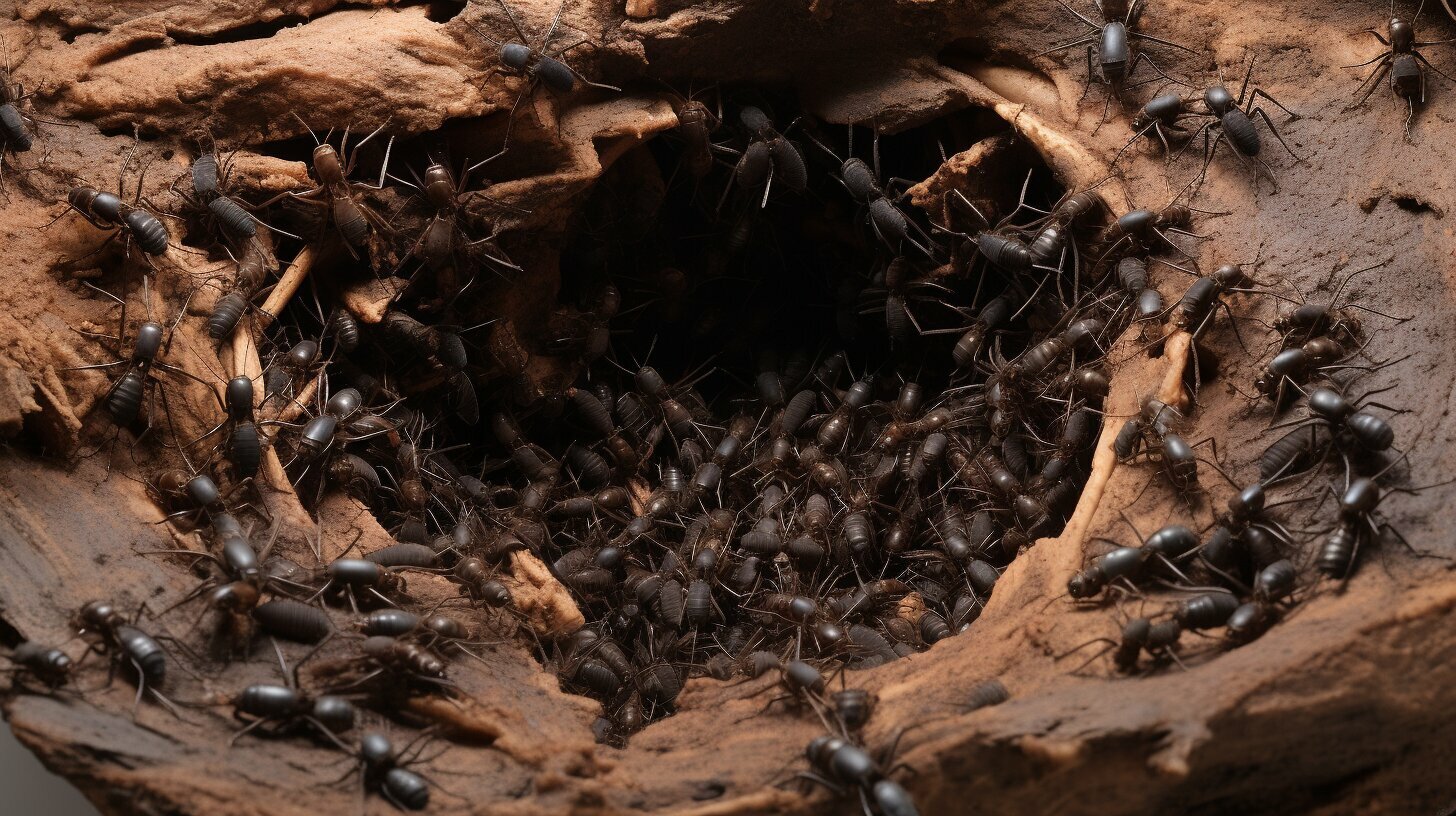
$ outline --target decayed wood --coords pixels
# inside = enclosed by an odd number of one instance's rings
[[[1454,580],[1435,560],[1413,560],[1389,545],[1369,553],[1344,591],[1317,586],[1299,612],[1253,645],[1218,656],[1211,641],[1189,671],[1138,679],[1110,678],[1095,667],[1075,677],[1052,656],[1117,630],[1113,613],[1076,611],[1061,598],[1067,577],[1100,549],[1093,536],[1123,537],[1122,510],[1147,529],[1190,513],[1187,504],[1145,484],[1147,468],[1117,466],[1108,446],[1117,426],[1148,394],[1182,398],[1191,338],[1175,332],[1155,359],[1126,337],[1110,353],[1117,366],[1093,473],[1071,524],[1012,563],[973,630],[915,657],[852,676],[882,699],[867,738],[882,745],[907,726],[901,754],[919,773],[906,781],[926,812],[1060,813],[1161,813],[1183,811],[1435,812],[1456,797],[1444,760],[1455,746]],[[149,173],[147,195],[163,197],[203,128],[241,144],[240,184],[277,192],[307,178],[300,165],[246,152],[300,134],[280,99],[318,125],[384,121],[410,134],[512,108],[519,82],[482,79],[494,56],[460,20],[435,24],[422,5],[372,11],[319,0],[289,7],[312,21],[255,41],[226,37],[275,13],[267,3],[46,1],[1,27],[15,66],[45,114],[79,126],[43,129],[48,161],[29,173],[8,173],[0,257],[11,283],[0,297],[0,369],[17,394],[2,426],[21,437],[0,464],[0,618],[20,636],[59,644],[71,636],[66,617],[96,597],[158,608],[179,599],[197,580],[178,564],[133,552],[172,544],[137,478],[152,464],[144,448],[106,447],[89,458],[66,457],[69,435],[106,436],[94,408],[102,377],[59,370],[98,361],[98,348],[73,332],[105,308],[70,282],[66,261],[97,243],[93,228],[66,219],[44,230],[73,175],[108,178],[126,146],[133,121],[177,155]],[[1456,249],[1438,214],[1456,211],[1455,149],[1442,133],[1453,99],[1437,84],[1407,143],[1385,87],[1362,109],[1342,111],[1357,78],[1337,69],[1372,54],[1360,30],[1383,23],[1379,5],[1204,4],[1159,0],[1144,14],[1142,29],[1212,55],[1175,64],[1175,75],[1233,73],[1248,51],[1258,55],[1258,82],[1305,117],[1280,129],[1309,164],[1271,154],[1282,186],[1261,192],[1226,152],[1216,159],[1197,206],[1229,215],[1200,217],[1199,268],[1260,259],[1255,275],[1288,294],[1311,291],[1334,270],[1390,259],[1355,289],[1410,322],[1378,326],[1371,353],[1414,358],[1371,382],[1396,387],[1382,398],[1413,411],[1394,420],[1417,484],[1449,472],[1456,425],[1445,396],[1456,381],[1448,328],[1456,319]],[[1106,162],[1132,135],[1116,105],[1099,129],[1100,87],[1079,105],[1084,67],[1077,48],[1057,58],[1031,56],[1081,30],[1056,4],[769,4],[734,2],[710,10],[686,4],[596,4],[567,12],[600,46],[591,57],[612,82],[644,72],[670,80],[796,81],[810,110],[832,124],[873,119],[904,128],[975,105],[997,114],[1073,188],[1097,184],[1115,211],[1161,205],[1197,168],[1131,149],[1111,176]],[[520,643],[508,639],[451,668],[468,704],[416,699],[412,712],[458,742],[430,767],[457,797],[436,794],[435,812],[842,812],[843,802],[767,787],[788,778],[815,725],[779,712],[756,718],[758,685],[691,681],[676,716],[649,727],[624,752],[591,745],[588,727],[599,706],[561,692]],[[145,703],[131,720],[131,686],[121,681],[77,699],[12,690],[4,710],[22,738],[108,812],[321,813],[356,807],[354,790],[324,785],[337,754],[303,740],[244,741],[228,751],[227,695],[248,683],[279,680],[270,652],[225,666],[205,660],[171,674],[186,721]],[[504,297],[499,313],[520,326],[542,317],[554,293],[561,225],[605,166],[672,123],[671,107],[648,91],[600,100],[524,99],[513,152],[556,156],[543,175],[503,182],[469,209],[528,235],[515,259],[534,276]],[[1200,395],[1193,436],[1217,436],[1224,469],[1252,482],[1267,414],[1252,411],[1230,384],[1251,382],[1255,368],[1221,318],[1203,340],[1221,364]],[[282,520],[281,550],[307,563],[318,540],[339,551],[356,531],[366,552],[388,539],[357,503],[329,500],[314,527],[271,449],[264,463],[268,504]],[[1456,555],[1442,527],[1450,489],[1392,499],[1391,517],[1419,550]],[[197,320],[183,321],[174,362],[194,372],[261,373],[255,344],[234,339],[227,366],[212,358]],[[520,580],[540,586],[541,632],[568,630],[579,614],[539,562],[518,564]],[[200,435],[217,411],[206,389],[181,385],[172,396],[183,435]],[[962,715],[955,704],[977,680],[999,675],[1014,694],[1004,705]],[[288,269],[257,320],[266,322],[310,271],[307,256]],[[1232,489],[1211,477],[1192,517],[1204,526]],[[159,303],[180,304],[190,282],[165,270],[155,279]],[[1235,295],[1234,314],[1268,320],[1275,311],[1268,299]],[[1172,272],[1155,280],[1168,303],[1192,280]],[[515,2],[531,20],[550,21],[555,2]],[[1271,335],[1249,320],[1240,329],[1257,356]],[[475,24],[505,25],[486,3],[464,10]],[[84,688],[100,686],[106,672],[94,657],[81,673]],[[186,615],[143,624],[184,636]],[[421,579],[410,590],[443,599],[450,587]],[[711,804],[692,800],[709,780],[724,792]],[[1451,36],[1428,15],[1422,39]],[[509,631],[509,623],[483,615],[475,624]]]

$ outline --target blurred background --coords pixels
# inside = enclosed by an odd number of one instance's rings
[[[0,807],[0,812],[12,816],[95,816],[98,812],[76,789],[63,779],[47,770],[34,755],[17,741],[7,722],[0,730],[0,790],[5,791],[5,804]]]

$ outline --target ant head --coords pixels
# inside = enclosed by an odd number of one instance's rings
[[[1228,501],[1228,506],[1235,519],[1247,519],[1259,513],[1265,508],[1266,496],[1263,486],[1258,484],[1248,486]]]
[[[1379,488],[1372,479],[1362,477],[1353,481],[1340,497],[1340,509],[1346,513],[1369,514],[1379,505],[1381,498]]]
[[[325,407],[326,413],[338,419],[347,420],[360,410],[363,401],[362,396],[355,388],[345,388],[329,397]]]
[[[1392,47],[1397,51],[1409,50],[1414,43],[1415,35],[1413,24],[1398,17],[1392,17],[1388,24],[1389,33]]]
[[[362,736],[359,745],[359,755],[367,764],[378,765],[389,763],[394,757],[393,745],[388,736],[380,732],[372,731]]]
[[[1155,223],[1158,215],[1149,209],[1136,209],[1125,214],[1117,219],[1116,226],[1122,233],[1130,235],[1138,235],[1146,233]]]
[[[312,163],[316,172],[320,174],[321,180],[325,180],[324,176],[332,177],[336,173],[339,177],[343,177],[343,166],[338,151],[329,143],[325,142],[317,145],[312,152]]]
[[[117,614],[116,608],[110,604],[102,601],[93,601],[82,607],[77,617],[78,623],[82,625],[101,626],[110,618]]]
[[[230,380],[226,386],[225,399],[229,412],[234,420],[245,419],[253,411],[254,393],[253,381],[248,376],[239,376]]]
[[[432,205],[441,207],[448,206],[455,189],[455,182],[448,167],[441,162],[435,161],[428,166],[424,174],[422,186]]]
[[[1082,599],[1091,597],[1101,590],[1101,582],[1089,573],[1081,572],[1072,576],[1068,581],[1067,585],[1068,595],[1074,599]]]
[[[1249,283],[1250,280],[1239,264],[1223,264],[1214,271],[1213,278],[1222,286],[1226,288],[1239,286]]]
[[[164,330],[161,324],[153,321],[146,321],[139,326],[132,357],[134,361],[153,360],[160,351],[164,336]]]
[[[513,70],[525,70],[532,54],[532,50],[527,46],[521,43],[513,42],[502,44],[499,50],[499,56],[502,63]]]
[[[312,709],[312,717],[332,733],[347,732],[353,728],[356,720],[356,710],[352,702],[343,697],[331,695],[324,695],[315,699]]]
[[[1204,101],[1210,114],[1220,116],[1234,107],[1234,100],[1231,94],[1223,85],[1219,84],[1207,88],[1204,93]]]
[[[1308,394],[1307,403],[1310,412],[1328,420],[1339,421],[1352,412],[1355,408],[1342,395],[1330,388],[1320,387]]]

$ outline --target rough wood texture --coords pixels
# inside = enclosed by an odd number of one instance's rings
[[[26,174],[7,166],[1,220],[0,431],[16,436],[0,465],[0,605],[6,627],[30,640],[65,642],[71,612],[94,597],[166,607],[196,580],[179,564],[133,551],[178,545],[138,481],[148,453],[125,444],[84,458],[110,431],[96,409],[104,374],[60,370],[110,358],[76,330],[111,331],[115,314],[75,282],[98,258],[72,262],[100,244],[98,232],[74,216],[55,221],[72,178],[108,188],[137,125],[153,158],[145,194],[164,200],[206,130],[239,154],[237,181],[250,191],[288,190],[306,179],[303,165],[269,156],[271,144],[304,135],[290,109],[318,128],[380,124],[407,135],[444,127],[466,154],[496,146],[521,82],[488,71],[496,57],[465,23],[508,31],[499,7],[452,4],[28,0],[9,4],[2,32],[18,79],[37,89],[35,112],[66,124],[41,126],[46,164]],[[1252,645],[1217,657],[1211,640],[1189,670],[1138,679],[1072,674],[1051,656],[1116,630],[1109,612],[1076,611],[1056,596],[1104,536],[1121,536],[1120,509],[1148,529],[1189,511],[1154,488],[1128,508],[1148,477],[1146,468],[1115,467],[1105,451],[1070,525],[1015,561],[971,632],[855,678],[882,698],[868,738],[879,745],[907,726],[900,754],[919,773],[906,781],[925,812],[1028,813],[1435,812],[1456,798],[1447,760],[1456,748],[1456,586],[1443,559],[1415,559],[1391,541],[1368,553],[1346,587],[1322,586],[1293,617]],[[1100,130],[1101,87],[1082,100],[1083,54],[1031,56],[1082,28],[1055,4],[915,1],[662,3],[568,3],[566,19],[599,45],[574,52],[578,68],[629,90],[557,103],[544,92],[522,100],[501,182],[473,205],[508,229],[510,252],[532,275],[498,306],[519,327],[541,322],[553,299],[560,224],[605,167],[673,121],[655,80],[788,84],[826,122],[871,121],[898,130],[968,106],[983,106],[1015,125],[1071,189],[1099,182],[1130,131],[1115,106]],[[1335,270],[1390,261],[1355,283],[1352,293],[1409,322],[1372,324],[1374,357],[1414,356],[1368,380],[1407,412],[1394,420],[1414,485],[1443,479],[1452,467],[1456,243],[1443,215],[1456,210],[1453,88],[1433,80],[1409,142],[1388,88],[1346,113],[1358,74],[1338,69],[1377,53],[1365,28],[1385,25],[1385,2],[1237,3],[1154,0],[1142,29],[1195,47],[1200,55],[1159,61],[1171,72],[1203,82],[1257,54],[1257,81],[1304,118],[1280,127],[1303,164],[1267,144],[1281,191],[1260,191],[1229,154],[1219,156],[1194,206],[1229,214],[1199,217],[1202,265],[1259,259],[1256,276],[1284,291],[1312,291]],[[756,719],[758,684],[690,683],[679,715],[649,727],[623,751],[591,745],[595,703],[564,694],[519,645],[503,643],[453,674],[475,702],[457,710],[416,712],[446,722],[462,742],[434,762],[435,812],[622,813],[647,809],[686,813],[843,812],[842,802],[775,789],[817,728],[782,711]],[[4,709],[23,740],[109,813],[334,813],[353,807],[355,790],[323,783],[338,775],[337,754],[301,741],[246,741],[229,751],[226,706],[189,708],[184,723],[145,703],[131,719],[131,688],[123,682],[78,696],[9,692]],[[1220,358],[1191,435],[1216,437],[1226,470],[1252,481],[1267,419],[1232,388],[1251,381],[1256,366],[1222,320],[1206,341]],[[1196,155],[1172,166],[1134,147],[1102,190],[1114,208],[1162,205],[1196,170]],[[1392,498],[1385,510],[1419,551],[1446,559],[1456,555],[1447,525],[1452,488]],[[1109,415],[1128,415],[1183,362],[1176,352],[1149,360],[1130,336],[1119,344]],[[250,662],[176,672],[175,698],[217,704],[246,683],[277,679],[262,648]],[[208,298],[200,292],[167,358],[204,378],[243,364],[219,360],[201,325]],[[340,498],[322,511],[325,551],[339,552],[358,530],[368,551],[386,536],[360,507]],[[276,475],[267,488],[286,552],[307,553],[319,533]],[[158,313],[173,314],[206,264],[174,251],[153,285]],[[179,435],[202,433],[217,408],[196,385],[170,393]],[[995,675],[1013,691],[1011,703],[962,716],[955,704],[975,682]],[[551,0],[515,3],[532,31],[543,30],[556,6]],[[1236,315],[1270,319],[1274,305],[1252,296],[1235,300]],[[1227,498],[1227,487],[1208,479],[1212,496],[1194,509],[1198,526]],[[1271,335],[1254,320],[1242,320],[1242,338],[1258,356]],[[1426,14],[1421,39],[1452,37],[1450,21]],[[1188,281],[1175,273],[1156,278],[1166,298],[1177,298]],[[83,689],[104,683],[102,660],[80,673]],[[562,375],[533,361],[535,381],[548,388]],[[450,591],[424,578],[410,588],[425,597]],[[182,636],[190,622],[175,616],[158,627]],[[709,782],[723,787],[718,800],[694,801]]]

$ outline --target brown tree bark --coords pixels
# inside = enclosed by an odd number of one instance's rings
[[[205,133],[238,152],[234,180],[248,193],[274,193],[307,183],[305,166],[270,153],[275,143],[306,135],[291,111],[318,126],[415,134],[444,128],[479,151],[497,143],[523,83],[490,70],[497,56],[471,29],[510,30],[495,4],[409,3],[21,0],[0,32],[42,123],[35,153],[6,166],[0,216],[0,427],[12,440],[0,463],[0,616],[9,635],[59,644],[73,635],[68,616],[90,599],[168,606],[197,581],[177,564],[134,551],[196,544],[169,531],[140,481],[157,454],[124,436],[112,447],[98,404],[106,374],[62,370],[111,358],[77,330],[112,332],[116,314],[78,284],[112,256],[85,257],[102,235],[63,208],[75,179],[109,190],[136,127],[151,157],[144,195],[165,204]],[[1078,611],[1062,598],[1066,579],[1123,529],[1121,510],[1145,531],[1190,513],[1182,501],[1143,487],[1148,468],[1117,466],[1106,445],[1141,398],[1181,378],[1189,350],[1177,341],[1151,359],[1133,335],[1120,340],[1096,470],[1067,529],[1017,558],[973,629],[912,657],[855,676],[882,699],[868,741],[883,745],[905,728],[900,750],[922,813],[1434,812],[1456,800],[1448,759],[1456,748],[1451,486],[1391,498],[1384,510],[1424,559],[1387,540],[1365,552],[1351,581],[1319,585],[1292,616],[1255,643],[1215,657],[1211,639],[1192,668],[1132,679],[1070,670],[1052,657],[1118,628],[1110,613]],[[1035,56],[1083,28],[1054,4],[916,1],[660,3],[569,3],[565,19],[596,43],[573,52],[573,65],[628,92],[559,101],[543,92],[521,96],[510,148],[518,175],[471,205],[509,232],[511,256],[531,275],[497,306],[517,326],[544,321],[555,295],[561,228],[601,173],[675,120],[653,80],[787,85],[825,123],[871,122],[890,133],[975,107],[1008,121],[1072,190],[1104,181],[1132,113],[1114,104],[1099,128],[1103,87],[1082,96],[1082,51]],[[1201,269],[1239,260],[1279,292],[1313,291],[1336,270],[1389,262],[1356,281],[1350,294],[1407,322],[1369,321],[1374,358],[1412,357],[1367,379],[1404,412],[1393,419],[1414,485],[1443,480],[1452,468],[1456,243],[1443,217],[1456,206],[1455,90],[1433,77],[1409,139],[1401,137],[1405,108],[1382,86],[1364,106],[1346,110],[1362,74],[1338,67],[1367,60],[1380,46],[1361,29],[1384,26],[1385,3],[1219,3],[1155,0],[1141,29],[1194,48],[1163,67],[1204,84],[1257,56],[1256,81],[1303,118],[1273,117],[1302,163],[1265,138],[1278,193],[1222,151],[1193,206],[1226,214],[1199,217]],[[692,680],[677,715],[653,725],[620,750],[591,744],[595,702],[563,693],[520,644],[503,643],[452,670],[470,703],[422,712],[461,742],[434,762],[435,813],[844,813],[843,801],[774,787],[798,768],[815,724],[780,711],[758,717],[760,686]],[[174,673],[186,720],[144,703],[132,719],[132,688],[122,681],[78,696],[11,689],[4,710],[22,739],[108,813],[304,813],[354,808],[357,790],[326,783],[340,773],[338,754],[302,741],[247,741],[229,750],[228,693],[278,677],[264,650],[223,670],[205,661]],[[1241,484],[1254,480],[1268,420],[1242,397],[1271,343],[1272,298],[1235,297],[1244,352],[1225,319],[1203,340],[1218,359],[1206,378],[1192,435],[1216,437],[1223,467]],[[1114,210],[1161,205],[1198,170],[1200,144],[1172,165],[1136,145],[1100,189]],[[195,295],[166,359],[206,379],[258,365],[249,347],[215,349],[202,324],[215,292]],[[285,552],[308,553],[319,534],[273,463],[266,484]],[[337,553],[356,535],[377,548],[387,536],[359,505],[332,498],[321,513],[325,552]],[[210,267],[199,256],[173,251],[154,274],[155,309],[170,317]],[[216,401],[196,384],[167,394],[179,436],[194,438],[215,422]],[[997,707],[962,715],[956,704],[981,679],[1000,677],[1014,697]],[[544,579],[532,622],[542,634],[569,627],[571,612]],[[556,12],[551,0],[518,0],[518,15],[539,32]],[[1209,478],[1196,527],[1232,493],[1226,483]],[[570,373],[533,360],[532,380],[545,390],[568,383]],[[104,661],[90,659],[78,679],[89,690],[105,681]],[[1421,39],[1451,37],[1450,21],[1427,14]],[[451,593],[445,582],[411,578],[411,589],[426,598]],[[1157,279],[1166,300],[1178,298],[1188,281],[1176,274]],[[189,622],[172,617],[162,627],[182,637]]]

